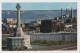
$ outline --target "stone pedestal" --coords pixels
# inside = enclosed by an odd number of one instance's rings
[[[26,49],[32,49],[31,45],[30,44],[30,35],[24,35],[24,46],[28,48]]]
[[[24,37],[8,37],[7,40],[7,48],[12,49],[17,49],[15,48],[19,49],[27,47],[25,48],[29,49],[33,49],[32,48],[30,44],[30,36],[28,35],[29,36],[25,35]]]
[[[24,35],[24,34],[21,27],[19,27],[18,29],[17,27],[16,37],[23,37]]]

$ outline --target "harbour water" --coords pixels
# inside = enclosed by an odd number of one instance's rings
[[[20,14],[21,18],[21,23],[24,23],[24,19],[26,23],[29,22],[37,20],[41,20],[48,19],[52,19],[56,17],[60,17],[61,15],[61,10],[33,10],[29,11],[25,10],[27,11],[21,11],[21,16]],[[11,9],[11,11],[7,10],[4,11],[3,9],[2,14],[2,19],[7,18],[12,18],[16,19],[17,17],[17,16],[16,13],[17,15],[16,11],[12,11]],[[76,18],[77,16],[77,10],[73,10],[73,13]],[[66,10],[63,10],[63,15],[65,15],[66,14]],[[67,13],[70,14],[71,13],[70,9]],[[9,13],[8,14],[8,12],[9,12]]]

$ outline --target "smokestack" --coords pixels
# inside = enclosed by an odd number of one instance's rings
[[[61,17],[63,20],[63,18],[62,7],[61,10]]]
[[[71,6],[71,18],[75,18],[73,16],[73,10]]]
[[[67,7],[66,9],[66,15],[67,13]]]

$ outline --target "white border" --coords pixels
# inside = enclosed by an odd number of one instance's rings
[[[29,1],[25,0],[1,0],[0,4],[0,53],[33,53],[31,52],[36,53],[80,53],[79,49],[80,51],[80,44],[79,46],[80,42],[80,32],[79,34],[80,30],[80,23],[79,25],[80,21],[80,0],[27,0]],[[2,14],[1,13],[2,13],[1,9],[2,11],[1,7],[2,9],[2,4],[1,3],[7,3],[8,2],[14,3],[17,2],[21,2],[19,3],[26,2],[77,2],[77,25],[78,25],[77,29],[77,33],[78,45],[77,51],[72,51],[74,50],[70,51],[2,51],[2,50],[1,46],[2,48],[1,44],[2,46],[1,42],[2,43],[1,39],[2,41],[2,37],[1,34],[2,36],[1,30],[2,32],[2,27],[1,23],[2,19]]]
[[[1,0],[1,2],[77,2],[79,0]]]

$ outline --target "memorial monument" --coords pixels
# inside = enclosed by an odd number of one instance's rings
[[[22,27],[20,25],[20,8],[21,8],[18,2],[16,7],[17,9],[17,25],[16,34],[15,32],[14,37],[8,37],[7,40],[7,48],[12,49],[20,48],[18,49],[26,47],[28,49],[32,49],[31,45],[30,44],[30,35],[25,35],[22,30]]]

